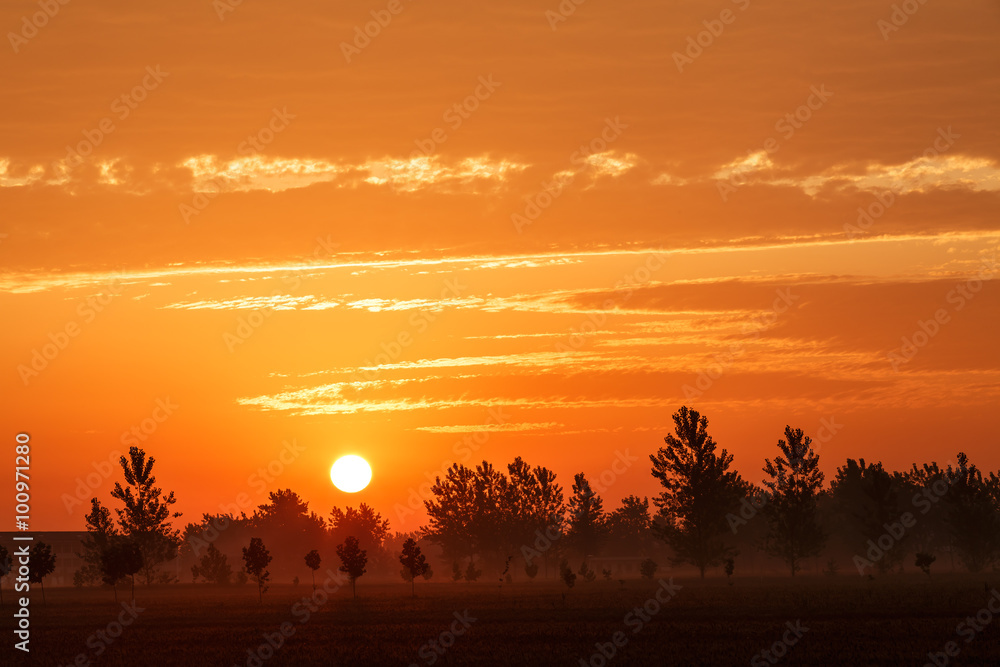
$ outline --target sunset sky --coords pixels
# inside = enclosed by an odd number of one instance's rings
[[[371,503],[398,530],[416,530],[423,513],[401,511],[451,462],[505,464],[517,457],[555,469],[568,494],[573,472],[612,481],[601,493],[609,510],[625,495],[657,493],[648,462],[684,403],[708,415],[710,432],[754,483],[787,423],[820,438],[822,467],[829,476],[847,457],[880,460],[897,469],[966,451],[982,468],[1000,468],[997,252],[1000,247],[1000,3],[984,0],[908,3],[912,16],[886,2],[805,3],[780,0],[682,2],[515,0],[498,4],[413,0],[338,3],[183,0],[161,10],[122,2],[54,2],[55,14],[31,25],[37,2],[7,2],[0,9],[7,44],[0,58],[0,294],[4,433],[31,433],[34,530],[82,530],[85,505],[66,505],[67,496],[108,498],[119,471],[90,487],[85,477],[133,443],[155,455],[158,482],[177,493],[181,524],[249,496],[248,513],[274,489],[292,487],[325,517],[331,507]],[[348,452],[366,457],[375,472],[370,487],[356,495],[336,491],[327,474],[334,459]],[[0,514],[11,525],[12,502],[4,501]]]

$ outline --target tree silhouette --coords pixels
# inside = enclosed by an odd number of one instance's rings
[[[622,505],[607,516],[608,539],[609,548],[622,555],[646,555],[651,546],[652,529],[652,522],[649,513],[649,503],[648,498],[640,498],[634,495],[629,495],[622,500]]]
[[[356,580],[366,573],[366,567],[368,560],[366,551],[360,548],[357,538],[348,535],[343,544],[337,545],[336,552],[342,564],[338,570],[347,574],[352,585],[352,594],[356,599]]]
[[[117,583],[126,576],[130,577],[131,589],[131,600],[135,599],[134,589],[135,589],[134,575],[139,572],[143,564],[141,551],[135,542],[123,536],[117,535],[112,537],[106,547],[101,553],[101,561],[102,581],[113,587],[115,599],[117,603]]]
[[[603,500],[593,491],[583,472],[575,475],[572,487],[573,494],[568,502],[568,515],[566,541],[568,546],[576,551],[585,560],[587,556],[598,554],[607,535],[606,518],[603,508]]]
[[[196,579],[199,575],[208,582],[220,585],[225,585],[229,584],[233,573],[226,556],[212,543],[201,557],[198,565],[192,566],[192,573]]]
[[[170,508],[176,501],[173,492],[163,496],[160,488],[155,486],[156,478],[152,474],[155,459],[136,446],[129,448],[129,457],[122,456],[120,462],[127,486],[116,483],[111,495],[123,503],[125,508],[116,510],[120,527],[124,535],[135,541],[142,553],[143,560],[142,573],[147,585],[153,583],[157,566],[176,557],[180,543],[179,531],[172,528],[169,519],[180,517],[180,512],[171,514]]]
[[[575,584],[577,576],[572,570],[567,559],[562,559],[559,566],[560,576],[565,585],[569,588],[572,588]]]
[[[321,562],[321,557],[317,550],[314,549],[305,555],[305,564],[312,570],[312,582],[313,590],[316,590],[315,579],[315,572],[319,569]]]
[[[510,524],[509,546],[520,549],[525,561],[525,570],[533,564],[532,551],[523,547],[534,543],[537,535],[547,533],[560,534],[563,529],[565,507],[563,489],[556,481],[555,473],[546,468],[539,466],[532,468],[518,456],[508,467],[510,490],[507,506],[511,515]],[[556,550],[547,550],[541,553],[541,559],[546,566]],[[538,571],[536,564],[534,574]]]
[[[769,492],[769,500],[762,510],[768,522],[767,553],[782,559],[788,566],[793,577],[801,568],[801,559],[819,554],[825,542],[825,535],[818,518],[818,497],[823,486],[824,474],[818,470],[819,456],[811,449],[811,439],[800,430],[785,426],[785,439],[779,439],[777,445],[782,454],[773,460],[766,459],[763,472],[769,477],[762,482]]]
[[[413,538],[409,538],[403,543],[402,553],[399,558],[402,568],[403,579],[411,582],[411,594],[415,597],[415,589],[414,584],[416,576],[422,576],[430,570],[430,565],[427,563],[426,558]]]
[[[845,465],[839,468],[830,489],[835,510],[847,523],[846,530],[854,535],[856,553],[864,553],[868,541],[877,542],[886,532],[886,526],[897,520],[902,510],[902,477],[898,474],[891,474],[884,469],[881,463],[868,464],[863,460],[848,459]],[[905,558],[905,542],[909,535],[904,533],[882,556],[874,565],[880,573],[888,572]]]
[[[112,540],[118,538],[120,534],[115,526],[109,510],[101,505],[97,498],[92,498],[91,503],[91,510],[85,517],[87,535],[82,541],[83,551],[78,554],[84,563],[78,572],[79,578],[85,582],[94,582],[100,580],[108,583],[105,576],[104,561],[105,553],[109,548]],[[117,594],[115,589],[115,596],[117,601]]]
[[[30,548],[29,559],[29,583],[40,583],[43,601],[45,603],[44,578],[53,572],[55,568],[56,558],[52,553],[51,546],[43,542],[38,542]]]
[[[377,563],[389,533],[389,522],[370,506],[362,502],[357,509],[349,507],[342,511],[337,507],[333,507],[328,521],[331,533],[335,543],[342,543],[347,537],[352,536],[358,540],[359,547],[364,549]]]
[[[242,549],[245,571],[254,579],[258,586],[259,602],[262,603],[262,593],[268,589],[267,583],[270,578],[270,572],[266,569],[272,560],[270,553],[260,538],[255,537],[250,540],[249,548],[245,547]]]
[[[716,444],[707,432],[707,418],[683,405],[673,416],[676,432],[665,437],[666,447],[661,447],[655,455],[651,455],[652,473],[665,489],[654,501],[659,510],[654,529],[676,552],[675,562],[687,562],[698,568],[703,579],[707,567],[719,565],[734,550],[721,539],[728,529],[726,518],[727,511],[736,506],[748,487],[736,471],[728,471],[734,459],[725,449],[716,455]]]
[[[936,561],[936,557],[928,553],[920,552],[915,555],[915,565],[929,577],[930,577],[930,569],[932,564]]]
[[[454,561],[473,555],[475,547],[473,533],[475,522],[474,518],[477,511],[475,474],[469,467],[455,463],[447,470],[444,478],[436,477],[435,484],[431,487],[432,499],[424,501],[429,523],[421,529],[425,536],[432,542],[440,546],[445,557]]]
[[[468,582],[475,582],[482,574],[482,570],[476,567],[474,559],[470,558],[468,565],[464,573],[464,579]]]
[[[959,453],[957,469],[948,468],[948,476],[951,481],[951,487],[944,497],[948,507],[948,517],[952,532],[953,543],[962,561],[970,572],[978,573],[1000,561],[1000,480],[994,472],[985,478],[975,464],[970,464],[966,453]]]
[[[659,566],[653,559],[647,558],[640,563],[639,569],[642,576],[647,579],[652,579]]]

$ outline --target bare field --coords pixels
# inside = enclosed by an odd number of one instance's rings
[[[948,664],[1000,664],[1000,620],[982,623],[989,611],[971,625],[965,620],[986,609],[998,577],[898,575],[872,581],[853,576],[745,579],[728,586],[724,580],[674,579],[673,597],[655,580],[579,583],[572,591],[554,582],[519,583],[499,589],[495,584],[417,583],[417,598],[410,597],[409,585],[358,582],[358,600],[351,599],[349,589],[336,592],[325,604],[301,604],[312,594],[311,585],[274,585],[259,605],[255,586],[219,587],[187,585],[138,589],[135,612],[114,603],[110,589],[63,589],[46,590],[47,605],[36,592],[32,602],[31,656],[15,655],[14,664],[55,665],[219,665],[475,665],[602,664],[641,665],[923,665],[952,640],[960,651]],[[12,592],[7,590],[3,615],[6,655],[12,655]]]

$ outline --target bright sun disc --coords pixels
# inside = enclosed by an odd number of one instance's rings
[[[340,490],[349,493],[353,493],[363,490],[369,483],[372,476],[372,471],[367,461],[357,455],[347,455],[338,459],[333,465],[330,472],[330,476],[333,483]]]

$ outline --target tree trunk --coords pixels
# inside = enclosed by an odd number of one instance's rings
[[[703,580],[705,578],[705,574],[706,566],[704,565],[699,565],[700,574],[700,578]]]
[[[46,601],[45,599],[44,586],[44,581],[40,579],[40,584],[42,593],[43,603],[47,602]]]
[[[259,603],[262,604],[262,589],[261,582],[258,580]]]
[[[356,581],[353,577],[351,580],[352,586],[352,594],[354,599],[356,599]]]
[[[314,591],[316,590],[315,579],[315,570],[312,570],[312,586]]]
[[[134,574],[130,576],[131,584],[131,598],[133,603],[133,605],[135,601],[134,592],[135,583]]]

